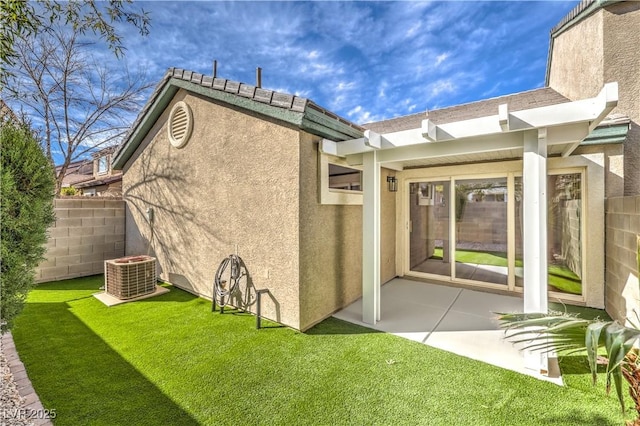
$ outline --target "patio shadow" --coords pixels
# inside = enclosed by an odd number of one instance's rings
[[[384,332],[351,323],[343,320],[332,317],[330,317],[306,331],[305,334],[312,335],[341,335],[364,334],[382,333]]]
[[[194,425],[199,423],[174,402],[82,322],[70,311],[68,303],[30,303],[25,306],[23,318],[55,318],[55,321],[39,321],[24,328],[17,323],[13,333],[18,352],[36,391],[39,395],[44,407],[57,410],[56,424],[113,424],[169,424]],[[158,358],[159,363],[168,362]]]

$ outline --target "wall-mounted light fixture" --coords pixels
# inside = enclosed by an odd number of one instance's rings
[[[387,176],[388,190],[390,192],[397,192],[398,188],[398,182],[396,177],[394,176]]]

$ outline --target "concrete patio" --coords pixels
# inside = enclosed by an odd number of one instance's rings
[[[520,297],[501,295],[398,278],[381,287],[381,320],[374,326],[362,322],[362,298],[333,315],[339,319],[389,333],[463,356],[562,385],[562,380],[554,358],[549,360],[550,376],[545,376],[524,367],[524,356],[517,346],[504,340],[504,331],[500,330],[495,312],[522,312],[524,302]]]

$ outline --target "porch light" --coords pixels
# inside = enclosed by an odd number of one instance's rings
[[[398,188],[397,181],[396,177],[392,176],[387,176],[388,190],[390,192],[397,192]]]

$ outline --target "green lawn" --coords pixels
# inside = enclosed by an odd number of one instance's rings
[[[568,359],[567,386],[561,387],[375,331],[330,318],[304,334],[281,326],[256,331],[253,315],[211,313],[209,302],[172,287],[170,293],[147,300],[108,308],[91,296],[103,282],[101,276],[40,285],[30,293],[26,307],[17,320],[13,333],[17,348],[44,406],[57,411],[56,425],[264,424],[273,425],[321,424],[538,425],[542,424],[583,425],[619,425],[624,421],[615,398],[604,398],[604,385],[592,389],[586,364],[579,358]]]
[[[562,265],[549,265],[548,270],[548,284],[559,291],[574,294],[581,294],[582,290],[581,279],[568,268]],[[477,251],[466,250],[456,250],[456,262],[507,267],[507,254],[503,252]],[[431,258],[438,259],[442,259],[443,253],[441,248],[435,248],[434,254]],[[516,267],[522,267],[524,262],[520,259],[516,259]]]

